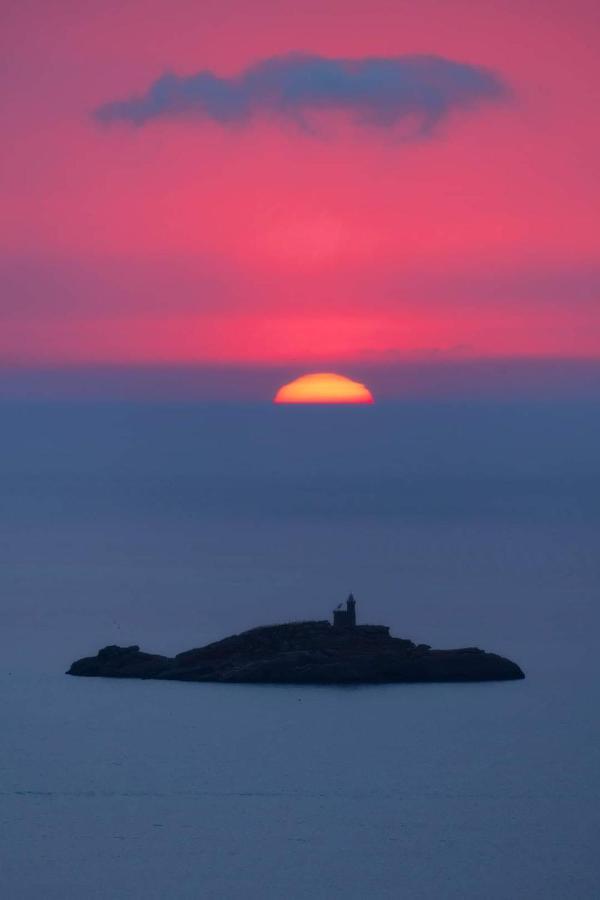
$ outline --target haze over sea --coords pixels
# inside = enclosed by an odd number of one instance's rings
[[[3,731],[0,743],[1,895],[11,900],[142,897],[146,900],[315,900],[411,897],[420,900],[598,897],[599,753],[600,416],[595,402],[495,402],[409,402],[360,408],[6,402],[2,405],[0,577]],[[525,669],[525,682],[336,688],[211,685],[67,678],[63,673],[72,660],[113,642],[171,654],[258,624],[326,616],[352,589],[361,621],[389,624],[395,634],[442,647],[477,645],[510,656]]]

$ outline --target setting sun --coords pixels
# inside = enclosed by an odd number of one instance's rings
[[[282,386],[277,392],[274,398],[274,403],[298,403],[315,404],[320,403],[343,404],[369,404],[374,402],[373,396],[366,386],[341,375],[332,373],[316,373],[302,376]]]

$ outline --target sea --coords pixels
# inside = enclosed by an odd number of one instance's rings
[[[2,402],[0,413],[0,897],[10,900],[386,900],[591,900],[600,896],[600,404],[589,401],[505,401],[479,398],[320,408],[131,402]],[[337,687],[197,684],[75,678],[64,674],[71,662],[108,644],[139,644],[146,650],[172,654],[260,624],[329,617],[352,590],[360,622],[390,625],[394,634],[438,647],[477,646],[506,655],[524,668],[526,680],[503,683]]]

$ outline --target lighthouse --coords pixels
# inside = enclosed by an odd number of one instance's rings
[[[346,602],[346,609],[341,608],[342,604],[333,611],[333,625],[335,628],[346,629],[351,629],[356,627],[356,602],[353,594],[350,594]]]

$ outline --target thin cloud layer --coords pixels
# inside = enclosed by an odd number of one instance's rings
[[[292,54],[263,60],[247,68],[235,77],[223,78],[207,70],[184,78],[168,72],[153,83],[144,95],[105,103],[94,112],[100,122],[122,121],[141,126],[153,120],[177,116],[209,120],[222,124],[246,124],[261,115],[292,121],[304,129],[310,129],[310,114],[320,112],[345,112],[359,124],[391,129],[403,126],[407,135],[414,137],[427,137],[452,112],[506,99],[511,92],[499,76],[486,68],[430,55],[414,55],[357,59],[329,58],[313,55]]]

